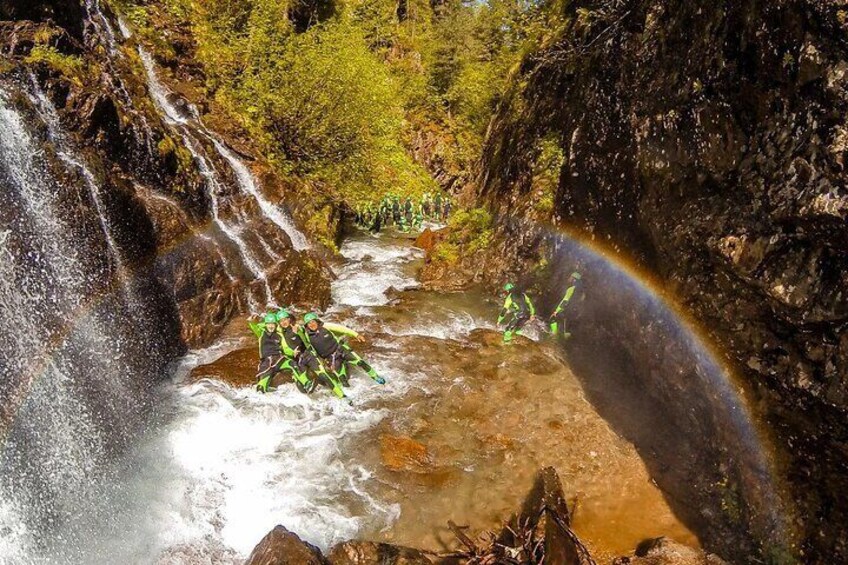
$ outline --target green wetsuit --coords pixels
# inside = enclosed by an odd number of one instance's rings
[[[507,296],[498,317],[498,326],[509,320],[504,332],[504,343],[511,342],[515,333],[519,333],[521,329],[535,314],[535,307],[527,294],[522,292],[515,291],[511,291]]]

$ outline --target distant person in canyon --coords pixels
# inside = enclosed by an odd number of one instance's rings
[[[382,228],[383,220],[383,214],[379,211],[374,214],[374,218],[372,224],[368,227],[372,233],[380,233]]]
[[[441,217],[442,221],[447,221],[451,211],[452,203],[450,198],[445,198],[444,205],[442,211],[442,215]]]
[[[314,354],[329,365],[330,369],[337,375],[346,387],[348,383],[348,365],[360,366],[378,384],[385,384],[385,379],[378,375],[371,365],[349,347],[343,337],[349,337],[361,341],[363,340],[357,332],[339,324],[325,323],[313,312],[309,312],[303,319],[305,326],[303,334],[306,342]]]
[[[412,223],[414,207],[411,198],[407,197],[404,203],[403,209],[405,218],[408,224]]]
[[[392,203],[391,207],[393,222],[395,225],[399,224],[401,216],[401,207],[399,199],[397,196],[395,196]]]
[[[505,330],[503,336],[503,342],[508,343],[512,342],[514,335],[519,332],[527,323],[534,320],[536,312],[531,299],[525,292],[518,290],[513,283],[508,283],[503,287],[506,294],[505,300],[497,320],[499,326],[506,324]]]
[[[561,337],[567,340],[571,335],[566,328],[566,321],[576,309],[576,303],[580,300],[582,291],[582,275],[576,271],[570,275],[567,287],[563,297],[549,318],[549,326],[551,335],[556,338]]]

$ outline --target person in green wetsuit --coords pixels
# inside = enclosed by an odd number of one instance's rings
[[[499,326],[507,322],[503,337],[503,343],[510,343],[516,333],[519,333],[526,323],[535,319],[535,308],[531,300],[527,294],[521,291],[517,290],[513,283],[508,283],[504,286],[504,290],[507,294],[502,308],[499,314],[497,322]]]
[[[559,332],[561,328],[562,331],[562,339],[568,339],[571,335],[566,329],[566,310],[572,300],[576,300],[576,296],[582,286],[582,275],[575,271],[569,276],[569,285],[563,297],[549,318],[550,333],[555,337],[560,337]]]
[[[279,364],[283,361],[282,348],[282,335],[277,324],[277,320],[273,312],[265,315],[261,323],[255,323],[249,322],[251,329],[257,337],[259,342],[259,362],[256,375],[257,389],[266,393],[273,379],[282,369]]]
[[[349,337],[362,341],[361,336],[353,330],[337,324],[324,323],[317,314],[310,312],[304,316],[304,326],[303,334],[305,341],[316,356],[327,363],[332,372],[339,376],[343,385],[348,386],[348,365],[354,365],[363,369],[376,383],[383,385],[386,381],[365,360],[352,350],[342,337]]]
[[[330,388],[337,397],[341,399],[346,398],[339,382],[326,370],[323,364],[312,353],[305,344],[301,329],[292,323],[293,318],[287,309],[281,309],[276,313],[276,317],[282,337],[282,352],[284,356],[281,367],[290,371],[298,389],[302,392],[308,394],[314,391],[319,382]],[[310,372],[315,378],[310,378]]]
[[[401,215],[399,219],[398,226],[398,230],[402,233],[410,233],[410,228],[409,224],[405,215]]]

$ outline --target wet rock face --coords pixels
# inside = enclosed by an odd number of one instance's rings
[[[732,356],[765,400],[770,424],[793,459],[789,472],[808,534],[807,555],[848,555],[844,536],[834,524],[846,523],[848,504],[844,496],[848,474],[844,447],[848,432],[848,337],[848,278],[848,197],[845,168],[848,97],[848,48],[844,7],[824,2],[729,2],[641,0],[634,2],[574,2],[564,9],[571,22],[557,45],[525,62],[523,72],[529,86],[503,107],[488,141],[482,193],[494,206],[529,193],[529,164],[524,160],[539,135],[556,135],[566,157],[561,173],[553,220],[612,246],[660,275]]]
[[[83,29],[83,11],[82,2],[58,2],[54,0],[1,0],[0,5],[0,20],[28,20],[36,22],[52,21],[78,39],[82,39]]]
[[[102,15],[94,11],[98,4],[77,2],[70,9],[61,2],[0,3],[0,13],[13,21],[0,22],[0,51],[10,58],[2,73],[12,88],[39,88],[54,107],[76,158],[89,164],[102,191],[107,222],[114,226],[114,237],[136,276],[154,279],[162,294],[161,302],[176,311],[179,320],[176,337],[193,348],[210,343],[232,319],[256,303],[295,302],[324,307],[329,299],[329,270],[320,254],[295,251],[289,238],[261,209],[245,189],[240,189],[236,172],[206,138],[199,148],[218,177],[219,188],[212,189],[194,154],[183,142],[183,132],[167,124],[150,99],[150,90],[133,39],[120,43],[116,18],[104,6]],[[257,176],[261,175],[271,201],[282,200],[285,183],[264,166],[255,166]],[[217,190],[222,219],[243,245],[215,223],[210,191]],[[54,58],[31,63],[27,58],[36,46],[46,46],[56,51]],[[98,221],[94,209],[76,210],[68,208],[73,221]],[[251,154],[251,145],[237,138],[238,154]],[[189,106],[175,94],[174,105]],[[194,101],[198,107],[208,107],[201,101]],[[230,143],[226,137],[220,137],[221,144]],[[268,285],[257,274],[261,269]]]

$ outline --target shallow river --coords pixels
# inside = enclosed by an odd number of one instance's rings
[[[333,288],[334,305],[324,317],[361,331],[368,341],[357,348],[389,382],[382,387],[356,371],[349,391],[353,408],[335,399],[323,388],[309,398],[288,385],[266,396],[233,383],[251,381],[255,346],[242,320],[216,345],[183,358],[166,392],[161,424],[120,473],[123,506],[111,520],[116,535],[107,535],[86,551],[85,562],[160,562],[165,563],[240,562],[266,532],[279,523],[323,548],[351,537],[380,540],[438,550],[457,547],[446,525],[448,519],[470,526],[474,535],[499,526],[522,502],[539,468],[550,464],[559,471],[566,493],[576,506],[574,526],[601,560],[631,551],[644,538],[665,535],[694,546],[698,539],[675,518],[632,445],[617,436],[586,400],[579,383],[552,346],[522,338],[513,346],[502,346],[492,323],[499,306],[478,293],[440,294],[417,289],[416,272],[421,264],[421,253],[406,239],[360,233],[345,241]]]

